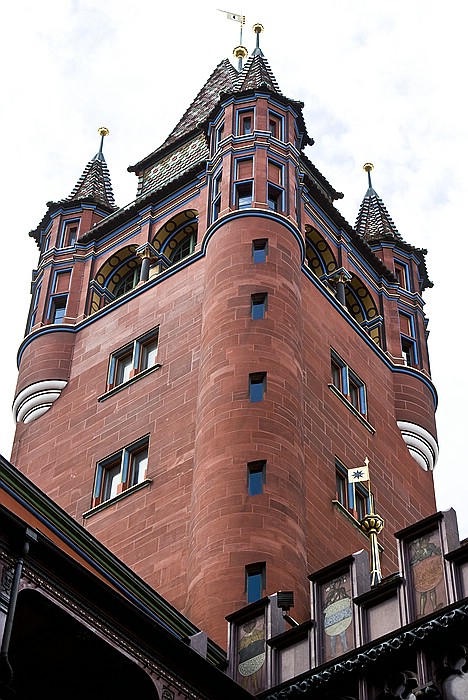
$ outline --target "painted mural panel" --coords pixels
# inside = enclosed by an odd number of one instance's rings
[[[238,626],[238,647],[237,682],[248,691],[255,694],[266,688],[266,658],[265,635],[265,618],[263,614]]]
[[[416,618],[429,614],[446,605],[447,601],[444,579],[443,557],[440,542],[439,531],[435,530],[420,537],[409,543],[409,560],[411,572],[414,607]]]
[[[324,661],[331,659],[348,651],[354,647],[353,634],[353,619],[352,602],[351,581],[349,575],[341,575],[322,586],[323,641],[323,647]]]

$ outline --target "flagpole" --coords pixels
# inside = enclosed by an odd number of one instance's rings
[[[364,468],[367,478],[369,497],[369,513],[364,516],[360,522],[361,530],[369,537],[370,543],[370,583],[371,587],[375,587],[381,582],[382,578],[380,556],[378,537],[384,526],[384,522],[383,518],[374,512],[374,501],[371,489],[369,462],[367,455],[364,460]],[[356,470],[349,471],[359,472],[359,468]],[[359,480],[365,480],[360,477]],[[358,480],[357,476],[354,481]]]

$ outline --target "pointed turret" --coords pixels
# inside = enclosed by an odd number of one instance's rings
[[[109,171],[103,153],[103,142],[104,138],[109,132],[106,127],[101,127],[99,131],[101,138],[99,150],[93,158],[89,161],[77,183],[71,193],[66,199],[70,201],[79,201],[85,199],[90,199],[103,206],[111,210],[116,209]]]
[[[237,91],[250,90],[265,87],[278,94],[282,94],[275,77],[268,62],[259,46],[259,38],[260,34],[263,30],[262,24],[255,24],[253,28],[257,36],[256,43],[256,47],[252,53],[239,77],[237,87]]]
[[[378,240],[389,237],[399,240],[403,240],[388,212],[382,200],[373,188],[370,174],[374,166],[370,163],[366,163],[363,167],[368,175],[368,188],[360,207],[355,226],[356,230],[366,242]]]

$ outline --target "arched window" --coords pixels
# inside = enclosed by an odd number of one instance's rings
[[[155,249],[160,252],[173,263],[178,262],[193,252],[197,243],[198,223],[198,214],[196,210],[191,209],[182,211],[170,219],[157,233],[152,242]]]
[[[353,275],[351,280],[346,284],[346,307],[351,315],[369,334],[377,344],[381,345],[381,337],[380,333],[381,319],[379,315],[373,299],[368,290],[359,278]]]
[[[329,246],[324,238],[316,229],[309,225],[305,225],[306,235],[305,239],[306,245],[306,257],[309,268],[319,277],[326,275],[334,271],[337,267],[334,256]]]
[[[135,267],[135,268],[126,273],[120,281],[114,288],[114,295],[116,298],[121,296],[135,287],[139,280],[140,272],[140,267]]]
[[[178,243],[176,247],[170,255],[170,259],[173,264],[179,261],[192,253],[194,250],[196,242],[196,237],[195,233],[191,233],[184,238]]]

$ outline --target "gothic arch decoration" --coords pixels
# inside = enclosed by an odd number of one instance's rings
[[[322,235],[308,223],[305,227],[306,234],[305,238],[306,248],[306,258],[308,265],[312,272],[320,278],[325,275],[327,275],[337,269],[337,264],[334,256],[328,244]]]
[[[164,256],[170,264],[174,264],[192,253],[197,242],[198,226],[198,212],[193,209],[188,209],[180,212],[169,220],[158,231],[152,242],[156,251]]]
[[[141,260],[135,253],[137,245],[130,245],[120,249],[112,254],[100,268],[91,284],[90,314],[96,311],[103,306],[129,291],[136,286],[139,280],[139,273],[141,265]]]
[[[381,323],[381,319],[373,299],[367,288],[357,276],[353,275],[351,279],[346,285],[346,307],[351,315],[369,334],[378,345],[382,344],[380,331]]]

